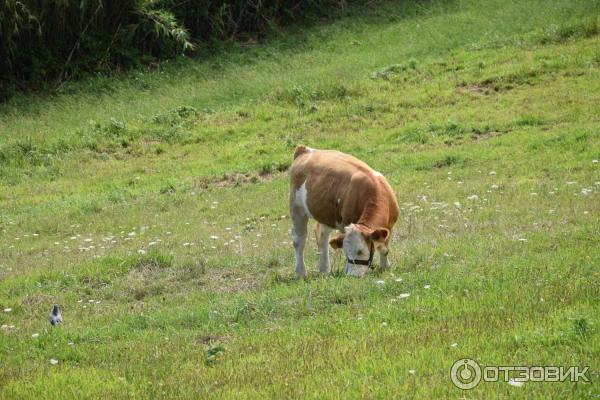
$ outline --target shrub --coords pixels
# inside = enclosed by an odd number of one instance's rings
[[[76,78],[86,73],[113,72],[139,64],[176,56],[194,50],[199,43],[209,46],[220,41],[242,39],[270,31],[275,26],[305,20],[311,16],[322,16],[335,7],[343,7],[346,1],[326,0],[287,0],[250,2],[239,0],[192,0],[184,2],[172,0],[97,0],[79,1],[57,0],[3,0],[0,5],[0,100],[6,99],[15,89],[47,86],[47,82],[55,80],[59,83],[66,79]]]

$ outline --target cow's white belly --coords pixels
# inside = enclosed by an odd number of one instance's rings
[[[308,217],[313,218],[308,208],[307,201],[307,194],[306,181],[295,191],[294,198],[294,205],[297,207],[302,209]]]

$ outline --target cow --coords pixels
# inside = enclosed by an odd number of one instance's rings
[[[389,265],[387,258],[389,244],[393,227],[399,215],[399,207],[395,193],[382,174],[374,170],[364,162],[350,155],[334,150],[320,150],[301,145],[296,148],[292,165],[290,169],[290,211],[292,222],[292,236],[296,262],[296,274],[300,277],[306,276],[303,254],[307,236],[307,225],[309,217],[317,221],[317,243],[320,255],[319,266],[320,272],[327,275],[330,271],[328,244],[335,249],[343,249],[346,256],[345,272],[351,276],[363,276],[371,265],[376,249],[380,256],[380,267],[385,270]],[[342,232],[329,240],[329,234],[334,228]]]

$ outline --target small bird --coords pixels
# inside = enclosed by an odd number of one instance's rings
[[[50,322],[53,326],[58,324],[62,322],[62,315],[59,309],[59,308],[58,304],[54,304],[53,309],[49,317]]]

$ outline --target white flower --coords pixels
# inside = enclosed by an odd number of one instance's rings
[[[402,293],[398,296],[397,297],[401,299],[406,298],[407,298],[411,295],[408,293]]]
[[[12,312],[12,308],[5,308],[3,311],[6,313],[8,313]]]
[[[417,372],[415,370],[411,369],[412,370],[408,370],[408,373],[412,375],[413,375]]]
[[[377,283],[375,284],[381,285],[385,284],[385,281],[383,280],[379,280],[375,282]]]
[[[599,160],[598,159],[594,159],[593,161],[592,159],[592,163],[599,163]]]
[[[33,338],[35,338],[39,337],[39,333],[34,333],[30,336]]]
[[[396,278],[395,281],[398,282],[402,282],[403,279],[400,277],[398,278]]]
[[[431,286],[429,285],[424,285],[424,289],[430,289]]]
[[[490,170],[489,175],[496,175],[496,172],[495,171],[491,171]]]
[[[51,360],[50,358],[50,364],[55,365],[56,365],[60,362],[56,359],[52,358]]]
[[[383,327],[387,326],[387,322],[382,322],[381,325]]]
[[[146,250],[142,249],[139,249],[138,252],[140,255],[144,255],[146,254]]]
[[[458,343],[452,343],[450,347],[454,348],[458,347]]]
[[[218,236],[212,235],[211,234],[210,239],[214,240],[218,240],[219,238]]]
[[[521,387],[525,384],[523,382],[519,381],[515,381],[514,379],[510,379],[508,382],[509,385],[516,387]]]

